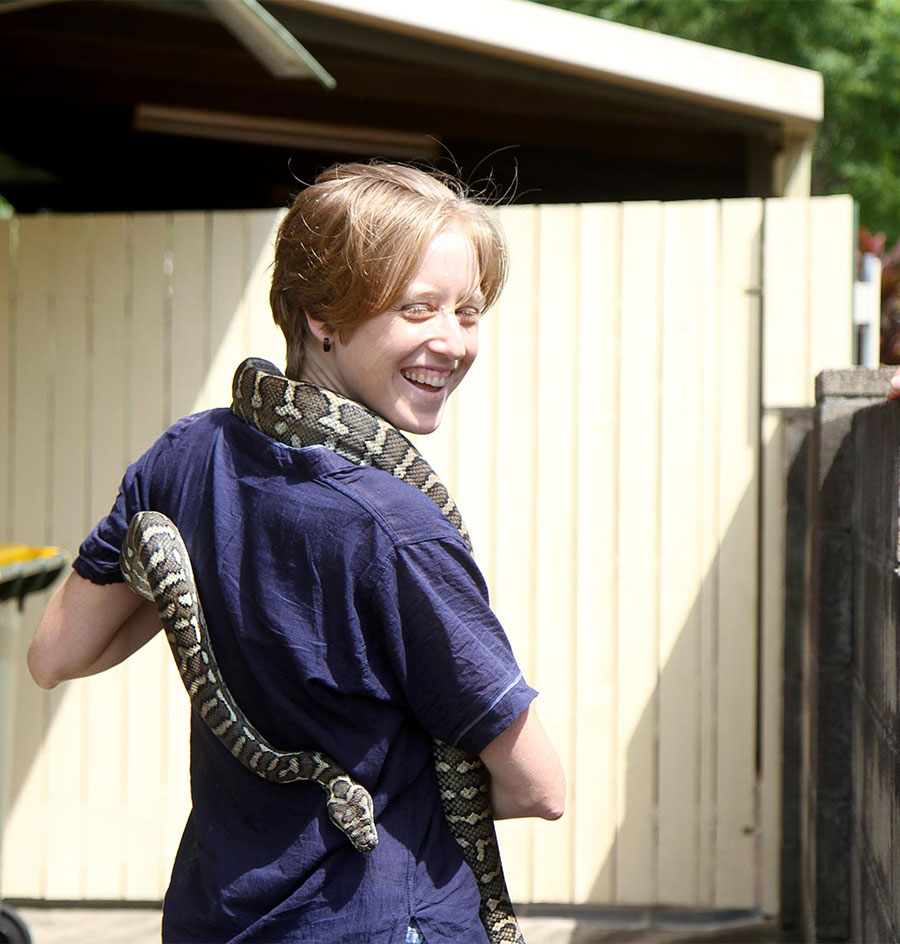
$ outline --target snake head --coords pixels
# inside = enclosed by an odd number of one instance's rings
[[[374,816],[374,805],[370,794],[364,787],[348,779],[335,786],[326,804],[328,814],[332,821],[347,837],[357,850],[364,853],[370,853],[378,843],[378,836]]]

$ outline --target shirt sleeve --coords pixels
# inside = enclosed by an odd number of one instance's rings
[[[139,511],[137,462],[126,471],[114,504],[105,518],[101,518],[89,535],[82,542],[72,566],[78,575],[96,584],[118,583],[122,581],[122,574],[119,568],[119,553],[132,515]]]
[[[98,585],[123,581],[119,566],[119,553],[132,517],[140,511],[157,508],[160,488],[158,483],[178,478],[179,461],[178,446],[182,436],[201,415],[196,414],[179,419],[155,441],[146,452],[126,469],[114,503],[109,513],[101,519],[80,546],[78,555],[73,562],[73,568],[79,575]]]
[[[463,546],[445,540],[432,540],[396,548],[393,566],[385,566],[379,585],[379,603],[389,658],[415,716],[429,734],[476,754],[507,728],[524,711],[537,694],[524,679],[504,631],[490,607],[484,578]]]
[[[105,584],[123,581],[119,566],[119,554],[131,517],[145,506],[141,500],[142,468],[146,460],[146,454],[126,470],[115,501],[109,513],[101,519],[82,543],[72,565],[74,570],[82,577],[96,584]]]

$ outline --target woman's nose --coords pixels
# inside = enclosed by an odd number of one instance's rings
[[[435,349],[456,360],[462,359],[467,351],[466,341],[463,329],[454,310],[442,310],[439,317],[435,321],[436,328],[432,341]]]

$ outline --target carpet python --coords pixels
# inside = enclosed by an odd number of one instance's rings
[[[124,577],[138,593],[156,603],[158,613],[193,707],[228,751],[253,772],[273,782],[314,781],[326,791],[328,815],[359,851],[370,852],[378,842],[371,796],[328,756],[316,750],[282,751],[272,746],[252,725],[235,702],[216,664],[186,549],[174,524],[157,512],[141,512],[133,518],[119,559]],[[355,464],[377,467],[423,491],[455,526],[470,551],[472,542],[450,493],[415,447],[395,428],[363,406],[326,389],[288,379],[270,362],[250,357],[240,365],[234,377],[232,412],[275,440],[294,447],[323,445]],[[434,738],[431,747],[445,819],[477,881],[480,897],[480,917],[491,944],[524,944],[506,886],[488,793],[488,772],[479,758]]]

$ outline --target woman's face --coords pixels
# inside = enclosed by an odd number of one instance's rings
[[[477,354],[478,322],[484,303],[477,285],[476,257],[470,240],[458,225],[452,224],[438,234],[427,247],[421,265],[395,306],[361,324],[347,340],[333,339],[331,352],[308,351],[303,377],[362,403],[392,424],[405,431],[422,434],[434,431],[442,420],[447,399],[468,371]],[[317,338],[324,329],[318,322],[313,326]]]

